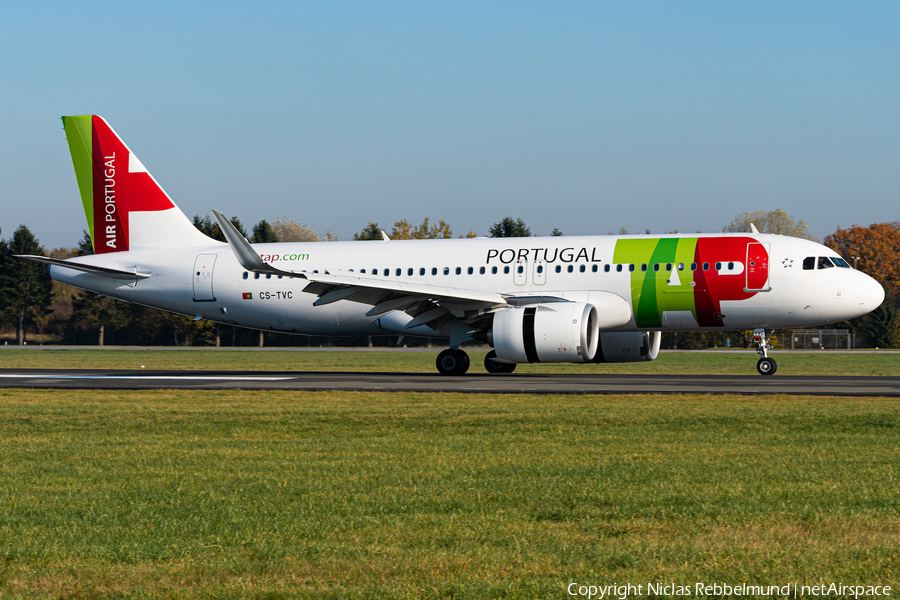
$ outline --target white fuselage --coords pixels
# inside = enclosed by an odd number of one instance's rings
[[[690,310],[666,310],[665,300],[693,293],[691,268],[701,269],[703,265],[686,262],[662,265],[660,273],[651,261],[645,273],[640,265],[619,269],[615,259],[616,243],[623,240],[699,238],[723,238],[722,234],[698,234],[687,236],[598,236],[566,237],[257,244],[253,247],[267,263],[283,271],[340,274],[461,289],[495,292],[508,296],[554,296],[588,303],[596,292],[616,293],[632,307],[632,319],[615,331],[783,328],[828,324],[860,316],[878,307],[885,292],[872,278],[852,268],[803,269],[804,260],[810,257],[836,257],[834,251],[807,240],[764,234],[734,234],[766,245],[769,259],[766,287],[745,299],[720,301],[721,324],[704,327]],[[309,280],[256,274],[242,268],[228,245],[210,240],[208,246],[123,252],[78,258],[79,262],[151,275],[138,281],[119,280],[53,265],[50,274],[56,280],[118,299],[195,317],[257,329],[321,335],[347,335],[391,332],[421,335],[447,335],[422,325],[409,331],[402,329],[411,317],[401,313],[366,317],[373,305],[350,298],[315,307],[316,295],[303,291]],[[659,323],[649,327],[637,318],[634,304],[646,277],[654,277],[660,290]],[[713,258],[722,265],[715,275],[744,284],[749,257],[734,253]]]

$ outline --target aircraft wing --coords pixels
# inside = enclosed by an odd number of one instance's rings
[[[365,290],[378,290],[402,295],[419,296],[436,300],[464,301],[484,304],[489,306],[507,304],[505,297],[497,293],[445,287],[382,278],[353,276],[342,274],[336,275],[328,273],[294,273],[295,277],[306,279],[312,282],[305,287],[304,291],[317,294],[321,298],[314,304],[321,305],[355,295],[346,290],[350,288],[357,288],[357,292]]]
[[[452,314],[471,323],[500,308],[542,302],[557,302],[565,300],[557,297],[514,297],[492,292],[439,286],[393,279],[344,274],[297,272],[278,269],[264,262],[250,244],[220,211],[212,210],[214,215],[239,263],[250,272],[309,280],[303,291],[319,296],[314,305],[319,306],[345,299],[373,305],[367,316],[374,316],[396,310],[402,310],[414,317],[407,327],[426,325],[436,328],[448,320]]]

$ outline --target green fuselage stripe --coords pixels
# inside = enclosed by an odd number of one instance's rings
[[[626,239],[617,241],[614,253],[614,264],[636,265],[631,273],[631,298],[637,327],[662,327],[662,315],[664,311],[690,311],[697,318],[694,299],[693,273],[690,269],[697,243],[697,238],[652,238],[648,239]],[[684,265],[683,270],[678,270],[678,264]],[[654,271],[654,265],[659,265],[659,269]],[[671,270],[667,269],[667,265],[671,265]],[[646,264],[646,271],[642,270]]]

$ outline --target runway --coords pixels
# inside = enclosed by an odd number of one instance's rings
[[[137,390],[146,389],[220,389],[319,391],[330,390],[384,392],[394,391],[423,392],[565,394],[656,394],[660,393],[707,394],[858,396],[885,396],[900,397],[900,377],[876,376],[837,376],[679,375],[543,374],[494,375],[485,373],[475,373],[457,377],[447,377],[434,373],[294,372],[162,371],[105,370],[26,370],[0,369],[0,388]]]

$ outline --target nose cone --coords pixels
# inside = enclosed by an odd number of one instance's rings
[[[864,311],[863,315],[874,310],[884,301],[885,293],[884,289],[878,281],[867,275],[863,274],[863,280],[860,285],[858,293],[860,301],[860,309]]]

